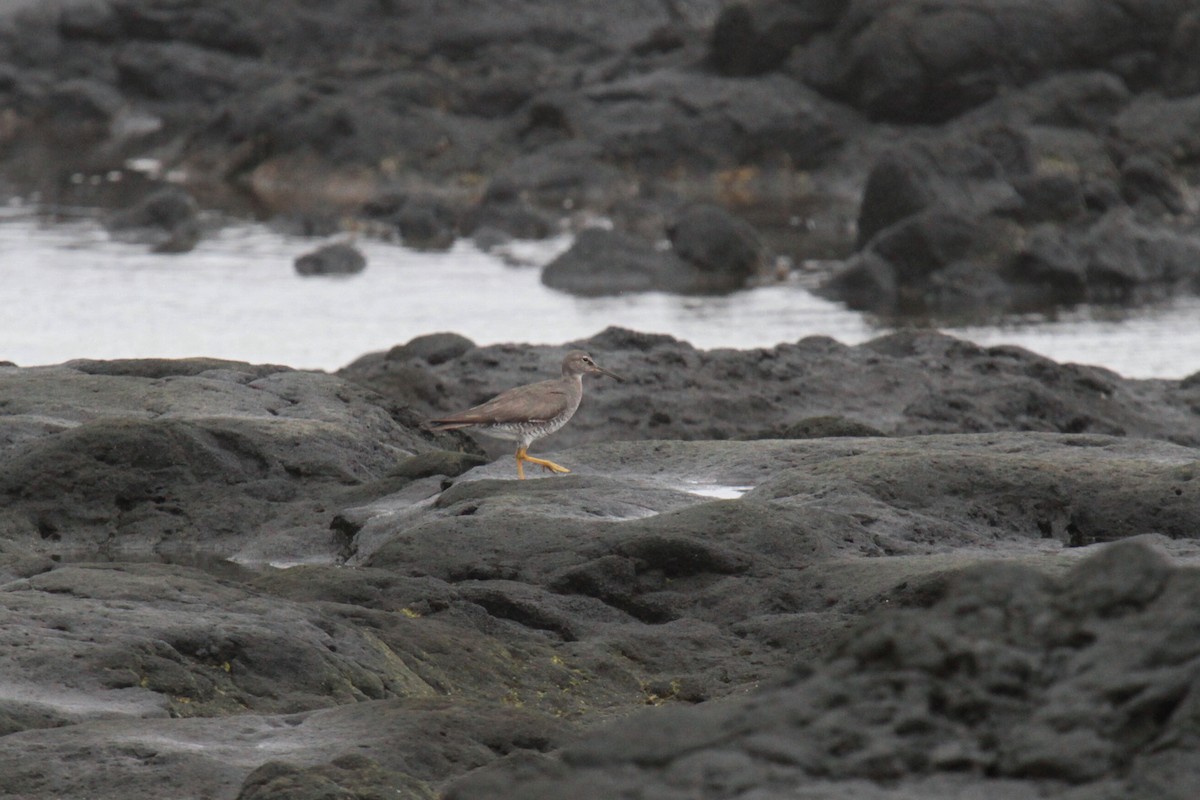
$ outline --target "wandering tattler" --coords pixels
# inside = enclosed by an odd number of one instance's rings
[[[523,463],[530,462],[555,473],[569,473],[569,469],[548,460],[527,456],[527,449],[532,442],[557,431],[572,418],[583,396],[582,376],[587,373],[608,375],[619,381],[619,376],[598,366],[589,354],[580,350],[573,350],[564,357],[562,364],[562,377],[509,389],[486,402],[459,413],[429,421],[432,430],[449,430],[473,428],[488,436],[519,442],[515,454],[519,479],[525,479]]]

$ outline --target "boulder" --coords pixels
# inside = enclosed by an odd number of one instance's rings
[[[709,56],[714,66],[722,75],[741,76],[762,74],[778,67],[786,60],[796,46],[804,44],[817,32],[829,29],[850,4],[848,0],[825,0],[821,2],[785,3],[774,0],[753,0],[728,4],[723,7],[712,28]]]
[[[168,186],[154,191],[129,208],[112,214],[105,223],[112,236],[121,241],[149,245],[154,252],[169,253],[187,252],[194,248],[201,234],[200,210],[195,200],[184,188]]]
[[[860,248],[884,228],[934,206],[945,207],[958,216],[974,217],[1015,208],[1019,202],[1011,181],[1029,174],[1028,139],[1018,132],[1004,129],[985,129],[975,134],[976,142],[912,142],[887,152],[872,166],[864,191],[858,222]]]
[[[1200,135],[1196,127],[1200,114],[1200,96],[1194,95],[1172,98],[1145,95],[1136,98],[1117,115],[1113,122],[1116,136],[1130,152],[1163,156],[1175,163],[1192,161],[1200,155]]]
[[[447,332],[419,336],[402,345],[397,345],[387,352],[386,359],[393,361],[404,361],[419,359],[431,365],[436,365],[459,357],[476,346],[473,341],[461,335]]]
[[[367,263],[365,256],[350,243],[332,243],[297,257],[294,262],[295,271],[303,276],[340,275],[356,274],[365,270]]]
[[[674,253],[709,278],[714,289],[739,288],[764,271],[766,259],[765,247],[753,227],[718,207],[711,205],[698,205],[686,209],[669,224],[667,231]]]
[[[85,0],[85,2],[73,3],[63,7],[60,12],[58,24],[59,33],[66,40],[78,39],[83,40],[110,41],[117,39],[124,31],[118,12],[108,0]]]
[[[178,41],[151,42],[135,40],[119,48],[114,60],[120,88],[131,95],[169,103],[194,102],[216,103],[232,95],[236,90],[259,81],[275,80],[278,76],[270,69],[241,57],[211,50],[201,46]]]
[[[545,266],[542,272],[542,282],[547,286],[581,296],[599,296],[651,291],[697,291],[697,271],[671,251],[659,249],[639,238],[611,230],[594,228],[581,231],[569,249]]]
[[[240,5],[228,3],[208,4],[169,4],[145,3],[134,0],[112,0],[110,13],[95,11],[89,16],[75,10],[63,22],[69,31],[96,38],[95,32],[100,21],[107,27],[111,18],[116,20],[123,34],[130,38],[154,41],[183,41],[209,50],[251,57],[261,56],[264,51],[264,42],[254,19]],[[97,19],[89,25],[80,25],[80,16]]]
[[[685,208],[667,226],[670,247],[655,246],[634,235],[598,228],[583,230],[568,249],[543,269],[542,282],[547,286],[583,296],[594,296],[651,291],[663,291],[688,294],[729,292],[742,288],[765,271],[765,247],[754,228],[718,207],[705,204]]]
[[[664,69],[591,86],[576,92],[561,90],[546,93],[537,100],[543,118],[553,121],[555,128],[594,143],[607,161],[627,165],[659,177],[674,170],[703,171],[734,168],[750,163],[810,170],[833,161],[855,122],[854,117],[797,81],[778,72],[751,79],[720,78],[685,69]]]
[[[458,236],[455,210],[447,204],[429,196],[410,196],[398,210],[395,217],[395,224],[402,240],[406,245],[415,249],[432,250],[448,250]]]
[[[935,3],[907,1],[898,3],[852,3],[821,46],[809,47],[798,68],[808,82],[853,104],[875,118],[896,121],[934,123],[946,121],[995,97],[1003,89],[1022,86],[1056,72],[1106,65],[1116,74],[1137,75],[1140,54],[1164,52],[1189,4],[1172,0],[1143,4],[1134,9],[1113,0],[1086,0],[1073,8],[1068,21],[1057,8],[1032,0],[1010,3],[998,10],[990,0]]]
[[[106,139],[110,134],[124,103],[121,94],[112,87],[95,79],[77,78],[63,81],[51,89],[40,102],[43,107],[38,121],[61,135],[73,134],[84,141]]]
[[[1151,227],[1138,223],[1129,212],[1109,212],[1088,233],[1084,245],[1087,258],[1087,275],[1090,294],[1098,299],[1129,298],[1179,287],[1187,287],[1194,291],[1200,284],[1200,239],[1185,233]]]
[[[1011,124],[963,124],[961,137],[910,140],[881,154],[869,172],[859,214],[858,237],[860,250],[822,282],[820,291],[853,307],[891,316],[932,315],[951,320],[969,320],[1005,312],[1042,311],[1087,300],[1132,302],[1192,289],[1199,275],[1185,254],[1200,244],[1187,225],[1172,220],[1191,211],[1172,161],[1162,154],[1134,154],[1124,159],[1119,171],[1107,154],[1095,163],[1074,163],[1070,169],[1037,153],[1047,144],[1012,128]]]
[[[1200,47],[1200,10],[1190,9],[1178,17],[1175,28],[1172,33],[1163,66],[1163,80],[1166,93],[1176,98],[1200,93],[1200,61],[1197,56],[1197,47]]]
[[[462,212],[448,200],[429,193],[386,190],[371,199],[361,210],[372,219],[391,227],[405,245],[414,249],[427,250],[444,250],[449,248],[459,236],[458,219]]]
[[[1144,155],[1134,155],[1121,165],[1121,191],[1126,202],[1132,207],[1136,208],[1153,217],[1184,214],[1188,210],[1188,204],[1183,189],[1173,175],[1169,166],[1162,157],[1156,158]]]

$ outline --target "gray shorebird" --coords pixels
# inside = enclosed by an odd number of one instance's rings
[[[587,374],[602,374],[621,380],[617,375],[598,366],[589,354],[579,349],[567,353],[562,362],[562,377],[512,388],[479,405],[453,415],[429,420],[430,428],[435,431],[473,428],[490,437],[519,442],[515,455],[519,479],[525,479],[523,462],[535,464],[555,473],[569,473],[569,469],[550,461],[527,455],[527,449],[532,442],[557,431],[569,421],[577,410],[583,395],[582,375]]]

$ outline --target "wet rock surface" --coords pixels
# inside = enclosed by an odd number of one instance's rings
[[[545,375],[566,348],[476,347],[459,335],[433,335],[361,359],[337,376],[212,359],[77,361],[53,367],[0,367],[0,779],[19,798],[281,797],[667,797],[812,796],[913,797],[1192,797],[1195,793],[1196,600],[1200,521],[1198,381],[1142,381],[932,334],[894,334],[854,348],[814,339],[763,351],[701,351],[666,337],[610,329],[583,344],[627,383],[592,383],[575,421],[534,448],[573,471],[517,481],[510,451],[421,427],[427,413]]]
[[[778,267],[823,263],[825,293],[852,306],[887,315],[977,319],[1088,302],[1138,303],[1198,288],[1194,164],[1199,150],[1194,47],[1200,11],[1192,0],[1082,0],[1064,9],[1036,1],[868,2],[588,0],[568,12],[557,2],[348,3],[127,0],[59,0],[13,4],[0,13],[1,184],[10,193],[70,207],[142,208],[168,184],[182,184],[204,209],[285,220],[297,230],[326,235],[350,226],[424,249],[443,249],[462,236],[486,243],[611,225],[604,247],[582,247],[545,281],[566,291],[594,295],[650,290],[681,292],[736,290],[756,271],[724,245],[700,254],[680,242],[675,221],[697,204],[717,207],[755,230]],[[183,251],[196,242],[194,225],[162,232],[153,227],[131,234],[167,251]]]

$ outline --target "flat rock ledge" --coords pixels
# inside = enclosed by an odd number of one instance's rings
[[[1195,759],[1200,667],[1200,462],[1192,381],[1135,381],[1006,349],[990,353],[946,337],[888,338],[854,348],[812,341],[769,351],[696,351],[683,343],[608,332],[590,345],[643,392],[682,353],[699,403],[719,436],[664,424],[665,437],[625,424],[599,392],[579,410],[583,432],[541,441],[537,450],[573,470],[517,482],[510,453],[486,454],[467,436],[426,433],[419,398],[440,380],[450,402],[475,399],[456,370],[506,356],[506,349],[404,347],[334,375],[208,359],[84,362],[0,372],[0,785],[15,798],[379,798],[608,797],[1099,798],[1200,796]],[[1047,408],[1090,409],[1091,430],[1005,428],[991,361],[1022,375]],[[797,420],[755,403],[739,423],[710,388],[737,367],[752,397],[776,392],[802,372],[816,400],[795,399]],[[869,403],[860,392],[868,374],[891,379],[902,404]],[[922,381],[927,394],[953,390],[972,401],[941,405],[935,421],[914,388]],[[515,363],[533,373],[560,348],[526,348]],[[760,437],[804,418],[800,438]],[[808,413],[839,402],[838,370],[843,417]]]

